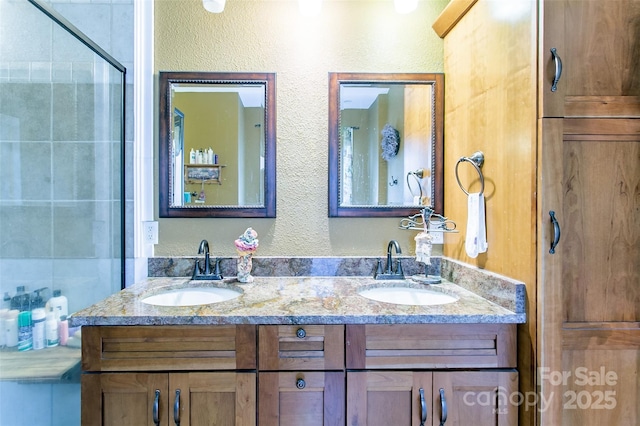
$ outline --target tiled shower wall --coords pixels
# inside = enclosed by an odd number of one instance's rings
[[[0,294],[13,293],[17,285],[24,285],[31,291],[43,287],[62,290],[69,300],[69,311],[74,312],[120,289],[120,229],[119,142],[119,123],[113,119],[119,117],[120,76],[107,64],[24,0],[0,0]],[[133,125],[132,101],[133,23],[133,0],[76,0],[50,2],[55,9],[127,68],[127,170],[132,170],[131,160]],[[0,425],[80,425],[80,387],[78,381],[61,384],[23,384],[0,381]],[[127,224],[133,212],[132,177],[130,173],[127,185]],[[133,233],[127,239],[127,252],[132,253]],[[24,401],[30,401],[28,409],[21,408]],[[96,86],[95,81],[110,81]]]

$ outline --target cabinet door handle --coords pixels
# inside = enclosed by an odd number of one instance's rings
[[[559,242],[561,234],[559,222],[557,220],[555,216],[555,212],[550,210],[549,214],[554,228],[554,239],[552,243],[551,244],[549,252],[551,254],[555,254],[555,249],[557,246]]]
[[[174,421],[176,426],[180,426],[180,397],[181,391],[182,390],[178,389],[175,392],[174,413]]]
[[[424,393],[424,389],[420,387],[419,391],[421,408],[421,421],[420,426],[425,426],[425,423],[427,419],[427,410],[425,398]]]
[[[552,48],[550,49],[555,65],[555,72],[554,77],[551,88],[551,91],[554,92],[557,90],[557,85],[560,79],[562,72],[562,61],[560,57],[557,53],[556,48]]]
[[[160,422],[159,417],[159,403],[160,391],[161,390],[157,389],[155,391],[155,395],[152,412],[153,420],[155,426],[159,426]]]
[[[305,338],[306,336],[306,330],[305,332],[304,328],[298,328],[296,332],[296,336],[301,339]]]
[[[303,389],[306,387],[306,383],[304,379],[300,378],[299,377],[296,381],[296,387],[299,389]]]
[[[441,415],[440,426],[444,426],[445,423],[447,419],[447,405],[445,396],[445,392],[443,388],[440,388],[439,391],[440,395],[441,409]]]

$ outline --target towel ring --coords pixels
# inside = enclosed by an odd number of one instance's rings
[[[467,162],[471,163],[476,170],[478,174],[480,179],[481,187],[480,194],[483,194],[485,186],[483,174],[481,170],[484,162],[484,155],[481,151],[477,151],[469,157],[461,157],[456,164],[455,170],[455,174],[458,184],[462,190],[467,196],[469,193],[463,186],[459,178],[458,172],[458,168],[459,164],[463,162]]]
[[[407,185],[410,192],[413,197],[417,196],[414,193],[410,183],[409,176],[413,176],[417,183],[419,190],[419,195],[421,200],[423,196],[423,192],[422,187],[420,181],[424,176],[424,169],[418,169],[415,171],[411,171],[407,173],[406,180]]]

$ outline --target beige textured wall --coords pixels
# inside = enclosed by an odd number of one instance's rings
[[[313,18],[301,17],[296,0],[228,0],[223,14],[211,14],[204,11],[201,0],[155,0],[155,72],[170,71],[214,71],[275,72],[277,93],[277,219],[160,219],[159,224],[159,242],[155,250],[156,255],[194,255],[200,239],[207,238],[215,255],[236,255],[233,242],[249,225],[258,232],[260,241],[258,256],[313,256],[382,255],[390,239],[398,239],[404,253],[415,253],[414,232],[398,229],[400,218],[328,218],[328,72],[443,72],[443,42],[430,28],[448,0],[420,0],[418,10],[409,15],[397,15],[392,0],[325,0],[321,15]],[[157,168],[156,164],[155,207],[157,213]]]

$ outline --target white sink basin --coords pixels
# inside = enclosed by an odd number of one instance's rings
[[[386,303],[405,305],[441,305],[456,302],[459,298],[439,291],[430,289],[398,286],[399,287],[381,287],[362,290],[358,293],[364,297],[373,300]]]
[[[152,295],[142,299],[142,303],[161,306],[191,306],[217,303],[233,299],[241,295],[243,292],[234,289],[213,287],[195,287],[193,288],[185,288],[169,290],[158,294]]]

